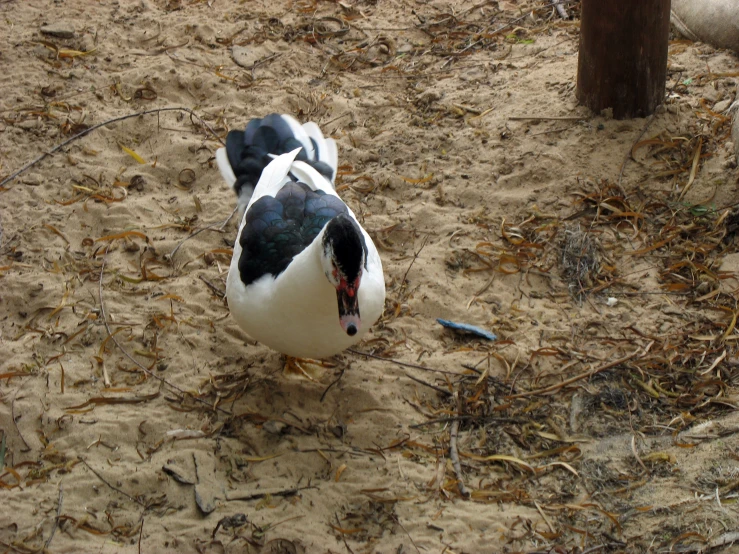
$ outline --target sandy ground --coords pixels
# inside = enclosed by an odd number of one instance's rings
[[[7,552],[504,552],[593,552],[736,551],[739,444],[736,278],[739,181],[723,111],[734,98],[739,67],[735,55],[678,39],[670,44],[667,103],[653,118],[618,122],[578,106],[575,96],[579,21],[560,19],[547,3],[395,0],[249,2],[171,0],[77,1],[0,1],[0,179],[86,128],[138,112],[173,106],[192,109],[139,116],[102,126],[54,153],[0,188],[0,459],[0,542]],[[357,351],[339,356],[309,379],[283,376],[281,356],[252,341],[236,326],[222,297],[237,222],[225,222],[236,202],[214,168],[215,137],[272,111],[318,122],[340,144],[341,193],[376,240],[385,266],[388,295],[385,315]],[[500,337],[494,344],[451,332],[435,323],[438,317],[485,327]]]

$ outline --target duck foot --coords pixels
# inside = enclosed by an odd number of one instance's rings
[[[286,356],[285,363],[283,370],[283,374],[288,378],[306,378],[311,381],[315,382],[319,382],[318,376],[322,373],[323,368],[335,367],[335,365],[329,362],[306,358],[299,358]]]

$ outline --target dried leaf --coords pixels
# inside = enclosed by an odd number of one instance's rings
[[[139,155],[133,150],[119,143],[119,145],[123,151],[133,158],[137,163],[142,164],[146,164],[146,161]]]

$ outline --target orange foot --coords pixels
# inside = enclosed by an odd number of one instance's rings
[[[310,359],[306,358],[297,358],[286,355],[285,364],[283,370],[283,374],[288,378],[306,378],[311,381],[318,382],[323,368],[330,368],[335,367],[335,364],[321,360]]]

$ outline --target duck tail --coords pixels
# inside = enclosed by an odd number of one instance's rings
[[[333,184],[337,169],[337,149],[335,141],[330,138],[325,138],[317,124],[309,122],[302,125],[290,115],[270,114],[263,118],[251,120],[243,131],[239,130],[229,131],[226,140],[226,147],[219,149],[216,153],[217,164],[223,178],[234,190],[239,198],[240,203],[248,204],[263,171],[275,157],[302,148],[295,159],[307,163]]]

